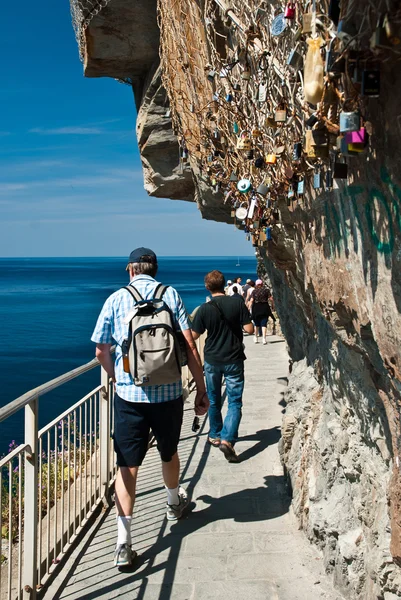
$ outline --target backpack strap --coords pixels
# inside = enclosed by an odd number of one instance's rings
[[[225,325],[230,331],[233,335],[236,340],[241,344],[241,340],[240,339],[234,330],[231,324],[226,317],[223,312],[219,305],[213,301],[209,301],[206,306],[213,306],[220,314],[221,319]]]
[[[164,294],[168,288],[170,286],[166,286],[161,283],[155,288],[154,295],[153,294],[154,299],[159,300],[161,300]]]
[[[136,289],[134,286],[130,285],[123,288],[121,288],[127,290],[134,299],[136,303],[143,301],[143,297],[141,295]]]

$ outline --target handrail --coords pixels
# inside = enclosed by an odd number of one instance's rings
[[[0,422],[9,417],[28,404],[33,400],[38,398],[54,390],[55,389],[100,365],[99,360],[96,358],[91,361],[43,384],[31,390],[12,401],[3,407],[0,408]],[[112,347],[112,351],[113,353],[116,347]]]

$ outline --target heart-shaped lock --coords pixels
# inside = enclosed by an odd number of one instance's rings
[[[250,191],[251,187],[251,182],[249,179],[243,178],[245,179],[242,179],[238,182],[237,187],[238,191],[242,193],[246,193]]]

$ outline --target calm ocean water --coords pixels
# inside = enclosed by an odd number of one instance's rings
[[[126,258],[98,258],[58,259],[0,259],[0,318],[2,333],[2,343],[0,349],[0,363],[1,387],[0,406],[4,405],[33,388],[91,360],[94,356],[94,345],[90,339],[100,308],[107,297],[117,289],[127,284]],[[181,295],[189,312],[205,300],[206,292],[203,283],[203,277],[209,270],[219,269],[229,278],[241,276],[244,284],[247,277],[256,278],[256,260],[252,257],[239,258],[240,267],[236,257],[165,257],[159,259],[159,280],[176,288]],[[97,369],[40,399],[40,426],[44,425],[89,391],[99,383],[99,371]],[[9,442],[14,439],[21,443],[23,432],[22,412],[0,424],[0,453],[6,451]]]

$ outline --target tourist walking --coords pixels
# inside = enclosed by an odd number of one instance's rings
[[[264,285],[262,280],[258,279],[255,283],[255,287],[250,296],[249,307],[255,327],[255,336],[254,341],[258,344],[258,333],[262,335],[263,344],[266,345],[267,341],[266,337],[267,333],[267,324],[270,317],[273,321],[273,336],[275,333],[275,326],[276,320],[271,310],[269,303],[270,292]]]
[[[245,301],[246,301],[248,289],[250,288],[251,279],[247,279],[246,282],[246,283],[242,288],[242,294]]]
[[[181,364],[178,360],[176,331],[181,331],[186,352],[188,365],[196,383],[195,414],[204,415],[209,407],[200,358],[192,335],[189,319],[182,300],[174,288],[164,286],[155,280],[158,267],[156,254],[148,248],[138,248],[129,255],[127,269],[130,279],[130,284],[111,295],[104,304],[91,339],[96,343],[96,357],[115,384],[114,405],[115,411],[114,434],[114,446],[117,457],[118,471],[115,486],[118,537],[114,558],[117,567],[130,566],[137,553],[132,550],[131,522],[134,505],[138,470],[146,454],[150,429],[155,436],[162,463],[162,472],[167,495],[167,520],[176,520],[181,517],[189,501],[186,493],[179,485],[179,474],[180,464],[177,450],[183,418],[183,403],[181,373]],[[110,352],[113,339],[117,343],[115,363]],[[138,322],[143,324],[135,329]]]
[[[245,302],[248,309],[249,311],[250,309],[250,300],[252,293],[255,288],[255,281],[251,280],[250,280],[249,284],[249,288],[247,289],[247,293],[245,298]]]
[[[239,460],[234,448],[238,438],[238,431],[242,413],[242,398],[244,386],[244,364],[245,356],[243,348],[243,337],[242,328],[251,335],[254,331],[249,312],[246,308],[243,299],[240,295],[225,296],[224,291],[225,280],[223,274],[219,271],[215,270],[208,273],[205,277],[205,286],[212,296],[212,301],[201,305],[195,315],[192,327],[195,340],[207,330],[207,336],[204,354],[204,367],[208,396],[210,401],[209,416],[210,428],[208,438],[209,443],[220,448],[229,462],[238,462]],[[228,404],[228,410],[223,423],[222,414],[222,390],[223,376],[225,381]]]

